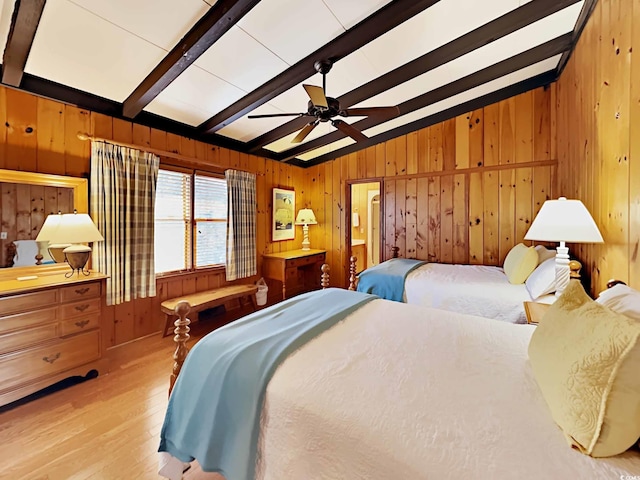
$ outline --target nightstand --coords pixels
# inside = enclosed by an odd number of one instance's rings
[[[532,302],[524,302],[524,307],[527,319],[527,324],[538,324],[548,310],[551,304]]]

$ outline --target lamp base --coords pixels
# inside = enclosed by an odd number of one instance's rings
[[[563,293],[564,289],[568,286],[570,278],[569,257],[568,252],[568,248],[564,246],[564,242],[561,242],[561,246],[556,247],[557,253],[555,258],[556,276],[556,289],[555,296],[558,297]]]
[[[81,272],[86,276],[90,275],[90,272],[85,267],[88,261],[91,251],[90,247],[83,245],[71,245],[63,250],[67,262],[70,266],[72,270],[64,275],[66,278],[70,278],[76,272],[78,276]]]
[[[310,250],[310,244],[308,232],[309,232],[309,228],[307,224],[303,224],[303,235],[302,250]]]

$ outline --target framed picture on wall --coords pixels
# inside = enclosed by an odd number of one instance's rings
[[[295,216],[295,191],[286,189],[277,188],[273,188],[273,204],[272,227],[272,241],[292,240],[295,236],[295,228],[294,224]]]

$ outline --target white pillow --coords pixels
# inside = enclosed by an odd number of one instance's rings
[[[549,258],[541,263],[529,276],[525,282],[526,287],[533,300],[535,300],[541,296],[556,291],[556,279],[555,258]]]
[[[36,256],[39,252],[39,248],[35,240],[16,240],[12,243],[14,243],[16,247],[16,253],[14,257],[14,267],[23,266],[27,266],[36,265]]]
[[[547,249],[545,246],[541,245],[536,245],[535,249],[538,253],[538,265],[542,264],[544,261],[550,258],[555,258],[556,254],[556,251],[551,249]]]
[[[622,284],[617,284],[611,288],[601,292],[596,301],[597,302],[609,308],[617,313],[622,314],[635,320],[640,321],[640,292]]]

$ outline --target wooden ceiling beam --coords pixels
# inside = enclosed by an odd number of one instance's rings
[[[400,115],[404,115],[458,94],[517,71],[551,57],[564,52],[571,47],[572,33],[568,33],[559,37],[462,78],[399,104]],[[345,138],[345,134],[340,131],[335,131],[280,153],[278,157],[281,161],[288,161],[302,154]],[[368,117],[351,125],[362,131],[382,123],[389,119],[383,119]]]
[[[578,2],[580,0],[537,0],[526,4],[482,26],[375,79],[337,98],[342,108],[347,108],[374,96],[445,64],[542,19]],[[248,142],[248,151],[253,152],[260,152],[261,148],[304,127],[310,120],[306,117],[300,117],[290,121]]]
[[[2,83],[14,87],[19,87],[21,83],[27,61],[40,20],[45,6],[46,0],[17,0],[15,4],[10,26],[7,42],[3,56]]]
[[[209,10],[151,72],[123,103],[122,112],[123,116],[130,119],[135,117],[155,98],[185,70],[257,4],[261,0],[218,0]]]
[[[588,20],[593,12],[597,3],[597,0],[586,0],[583,6],[575,26],[573,33],[573,40],[571,49],[564,53],[560,60],[557,70],[558,79],[563,71],[586,25]]]
[[[370,138],[365,141],[350,145],[307,161],[295,159],[287,163],[304,168],[308,168],[354,152],[433,125],[504,100],[536,88],[549,85],[557,79],[555,69],[471,100],[418,120],[387,131]]]
[[[394,0],[387,4],[359,23],[258,88],[201,124],[198,128],[202,133],[212,133],[217,131],[296,85],[315,74],[314,63],[319,60],[329,60],[336,62],[380,36],[438,2],[440,0]]]

